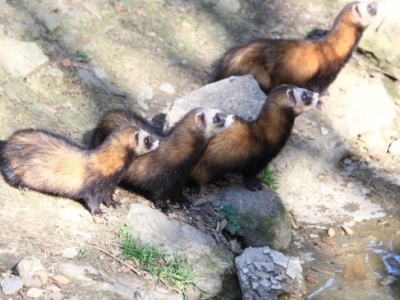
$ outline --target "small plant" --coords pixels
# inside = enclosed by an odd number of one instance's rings
[[[276,191],[277,190],[279,186],[277,177],[275,173],[271,168],[267,167],[260,173],[261,180],[269,187],[274,191]]]
[[[76,54],[80,61],[86,62],[90,62],[88,61],[90,60],[88,55],[82,51],[81,50],[77,50]]]
[[[83,248],[81,249],[80,250],[78,255],[78,259],[82,259],[86,257],[88,252],[88,249],[87,248]]]
[[[228,222],[225,228],[224,229],[228,231],[231,235],[240,235],[240,228],[237,211],[234,206],[230,205],[227,205],[222,207],[219,213],[220,215],[220,219],[222,220],[226,219]]]
[[[165,285],[178,292],[184,294],[188,286],[193,283],[195,276],[195,271],[188,263],[186,259],[177,255],[173,255],[172,259],[167,259],[171,257],[164,251],[160,251],[153,246],[141,244],[138,240],[130,234],[130,228],[126,225],[121,231],[120,237],[123,241],[122,253],[123,253],[125,259],[133,261],[144,270],[156,277]]]

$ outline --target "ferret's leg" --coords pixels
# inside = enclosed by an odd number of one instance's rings
[[[103,195],[104,195],[102,202],[105,206],[109,208],[109,207],[118,208],[122,204],[117,201],[113,200],[113,194],[115,190],[116,189],[110,189],[106,191],[105,191]]]
[[[171,200],[175,205],[175,203],[177,204],[182,208],[193,208],[193,203],[186,197],[182,194],[182,190],[181,189],[177,189],[176,191],[175,189],[173,196]]]
[[[90,212],[93,216],[98,215],[96,216],[101,216],[103,213],[100,208],[101,200],[101,199],[97,194],[96,196],[92,196],[84,199],[86,205]]]

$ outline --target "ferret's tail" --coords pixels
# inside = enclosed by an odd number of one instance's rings
[[[0,140],[0,153],[1,153],[6,143],[6,141],[2,140]]]

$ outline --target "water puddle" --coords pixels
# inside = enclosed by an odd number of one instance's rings
[[[374,240],[370,241],[363,254],[353,257],[345,262],[345,267],[330,278],[326,282],[323,286],[309,295],[307,299],[320,300],[330,299],[341,300],[353,300],[357,299],[368,300],[395,300],[400,299],[400,247],[393,245],[393,239],[387,242]]]

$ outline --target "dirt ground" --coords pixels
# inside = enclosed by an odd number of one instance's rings
[[[120,107],[131,108],[150,118],[166,111],[175,99],[208,83],[214,63],[228,47],[259,37],[301,37],[314,28],[328,28],[340,6],[336,1],[262,1],[167,0],[163,1],[59,0],[10,0],[0,2],[0,37],[8,37],[23,41],[35,41],[50,60],[50,66],[62,70],[63,77],[48,76],[43,70],[25,80],[13,79],[0,70],[0,138],[4,139],[17,129],[29,127],[44,128],[65,135],[78,142],[86,141],[101,114],[108,109]],[[381,260],[372,249],[384,248],[391,253],[400,253],[400,160],[386,153],[371,153],[367,151],[356,157],[359,164],[349,175],[349,180],[373,187],[370,198],[373,202],[381,205],[387,213],[386,217],[359,223],[352,227],[355,234],[347,236],[342,229],[335,227],[336,236],[327,237],[326,227],[303,224],[295,232],[294,241],[287,254],[306,257],[309,252],[315,260],[304,260],[304,276],[309,275],[316,283],[306,283],[309,295],[323,287],[323,292],[315,295],[314,299],[352,299],[361,291],[373,291],[370,299],[400,299],[399,287],[381,287],[371,273],[385,274]],[[97,246],[118,256],[120,243],[118,236],[130,203],[135,202],[151,205],[147,200],[119,189],[115,198],[123,203],[122,209],[110,210],[106,221],[94,222],[89,213],[77,202],[14,189],[0,179],[0,256],[0,273],[5,274],[23,257],[35,254],[54,275],[69,261],[61,256],[64,249],[73,246],[79,248],[85,243]],[[88,247],[88,256],[76,263],[92,266],[105,273],[92,276],[90,281],[68,286],[62,292],[65,299],[117,299],[115,294],[99,288],[100,283],[121,280],[139,282],[151,289],[156,289],[156,283],[149,278],[142,281],[123,266],[97,249]],[[96,67],[112,85],[94,87],[86,82],[90,79],[78,73]],[[37,11],[41,8],[49,12],[61,24],[51,33],[39,18]],[[177,211],[175,217],[183,221],[196,217],[196,211],[191,215]],[[208,226],[205,231],[211,234],[210,228],[215,226],[215,218],[203,219]],[[26,299],[22,293],[10,298],[2,295],[3,299]],[[371,176],[377,167],[385,177]],[[331,286],[327,284],[335,273],[335,282]],[[382,76],[379,72],[367,70],[376,76]],[[363,259],[367,254],[370,259],[369,265]],[[338,169],[338,174],[344,170],[342,164]],[[360,168],[365,163],[371,168]],[[171,89],[164,89],[166,82]]]

